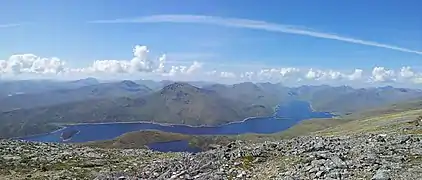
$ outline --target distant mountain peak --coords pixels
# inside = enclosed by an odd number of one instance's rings
[[[388,86],[379,87],[379,89],[386,90],[396,89],[392,86],[390,85],[386,85]]]
[[[251,82],[244,82],[236,84],[235,84],[232,86],[233,88],[248,89],[256,91],[260,91],[262,90],[258,85]]]
[[[162,81],[158,82],[164,86],[166,86],[174,83],[174,81],[166,80],[160,80]]]
[[[170,84],[166,86],[162,89],[162,92],[174,91],[187,90],[198,90],[200,89],[196,87],[184,82],[176,82],[171,84]]]
[[[240,82],[242,83],[234,84],[236,86],[241,86],[248,85],[253,86],[257,86],[257,85],[251,82]]]
[[[225,88],[228,86],[221,84],[214,84],[206,86],[207,88],[211,87],[212,88]]]
[[[73,81],[73,83],[81,83],[89,85],[98,84],[100,83],[97,79],[92,77],[88,77],[88,78],[81,79]]]
[[[140,85],[132,81],[128,80],[124,80],[120,82],[120,86],[121,85],[132,88],[136,88],[140,86]]]
[[[276,85],[270,82],[264,82],[263,83],[259,83],[257,84],[261,86],[265,86]]]
[[[94,81],[98,82],[98,80],[96,78],[92,77],[88,77],[80,80],[90,81]]]

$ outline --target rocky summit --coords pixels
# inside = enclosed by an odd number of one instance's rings
[[[292,139],[258,143],[253,143],[242,141],[236,141],[224,146],[217,146],[213,149],[208,151],[194,154],[188,153],[165,153],[139,149],[106,149],[83,147],[78,145],[43,143],[6,140],[0,140],[0,179],[10,180],[17,179],[92,179],[103,180],[160,179],[197,179],[201,180],[248,179],[277,179],[281,180],[312,179],[353,179],[394,180],[398,179],[409,180],[418,180],[422,178],[422,137],[418,135],[372,134],[363,135],[328,137],[313,136],[292,138]]]

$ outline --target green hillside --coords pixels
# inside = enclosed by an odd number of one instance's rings
[[[197,125],[217,125],[235,121],[239,121],[252,116],[268,116],[273,114],[273,108],[261,105],[257,106],[235,101],[234,100],[222,97],[216,92],[195,87],[186,83],[174,83],[165,87],[159,91],[143,97],[123,97],[111,99],[95,99],[40,108],[26,109],[22,109],[0,113],[0,137],[8,137],[21,136],[48,132],[58,127],[51,124],[76,123],[124,122],[137,121],[150,121],[162,123]]]

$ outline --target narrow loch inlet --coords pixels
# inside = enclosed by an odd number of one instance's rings
[[[249,133],[268,134],[279,132],[287,129],[299,122],[306,119],[315,118],[325,118],[332,117],[332,114],[324,112],[313,112],[310,107],[309,103],[301,101],[295,101],[290,103],[278,106],[273,117],[260,117],[248,118],[242,121],[211,127],[196,127],[184,125],[168,125],[145,122],[121,123],[82,124],[68,125],[61,130],[46,134],[26,137],[20,139],[31,141],[50,142],[77,143],[81,143],[90,141],[109,140],[129,132],[144,130],[156,130],[165,132],[178,133],[190,135],[236,135]],[[150,145],[150,148],[158,150],[170,151],[169,146],[174,147],[185,142],[174,142],[172,143],[155,143]],[[64,142],[63,139],[62,134],[71,135],[73,137],[66,137]],[[188,150],[192,152],[197,150]]]

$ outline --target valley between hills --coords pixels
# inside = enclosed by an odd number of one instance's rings
[[[0,179],[186,179],[418,179],[422,173],[422,100],[422,90],[387,87],[354,89],[350,87],[313,86],[287,87],[280,84],[262,83],[243,83],[231,85],[181,82],[151,82],[147,85],[139,81],[99,82],[94,79],[87,79],[74,82],[41,82],[43,89],[14,94],[2,87],[0,125],[0,166]],[[218,126],[250,117],[287,116],[296,117],[302,114],[303,110],[289,109],[288,104],[296,101],[307,102],[316,112],[328,112],[338,115],[330,118],[304,118],[282,131],[269,134],[246,133],[233,135],[193,135],[153,130],[134,131],[126,133],[111,139],[76,143],[63,143],[30,142],[12,138],[46,133],[59,129],[62,124],[89,123],[130,122],[140,121],[169,124]],[[150,148],[149,144],[170,142],[185,141],[189,147],[198,148],[199,152],[160,152]],[[288,110],[275,113],[276,107]],[[80,132],[67,134],[71,138]],[[39,97],[50,97],[45,102]],[[15,83],[13,92],[18,92]],[[25,97],[26,104],[20,96]]]

